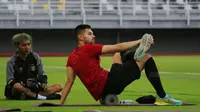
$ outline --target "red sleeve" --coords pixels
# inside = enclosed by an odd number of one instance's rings
[[[87,47],[87,49],[91,55],[101,55],[103,46],[102,44],[88,44]]]
[[[69,55],[67,62],[66,67],[71,66],[71,60],[69,59],[71,59]]]

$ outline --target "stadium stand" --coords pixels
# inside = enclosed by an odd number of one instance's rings
[[[0,27],[3,28],[74,28],[75,25],[81,23],[87,23],[91,24],[97,28],[200,28],[199,20],[200,22],[200,0],[0,0]],[[98,23],[101,22],[101,24]]]

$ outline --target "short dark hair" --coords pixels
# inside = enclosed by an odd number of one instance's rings
[[[23,33],[19,33],[15,35],[14,35],[12,39],[12,44],[15,46],[17,46],[22,42],[26,40],[30,40],[28,41],[32,42],[32,38],[29,34]]]
[[[91,26],[87,24],[82,24],[78,25],[74,30],[74,32],[75,36],[76,36],[82,32],[83,30],[87,29],[91,29]]]

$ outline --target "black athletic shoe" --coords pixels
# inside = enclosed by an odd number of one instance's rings
[[[55,94],[47,96],[47,100],[54,100],[62,98],[61,97],[61,95],[59,94]]]

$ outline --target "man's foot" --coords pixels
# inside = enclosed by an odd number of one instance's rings
[[[55,94],[47,96],[47,100],[54,100],[62,98],[61,97],[61,95],[59,94]]]
[[[146,52],[151,46],[152,43],[153,45],[153,39],[151,39],[151,35],[149,34],[144,34],[141,40],[141,42],[135,53],[134,58],[136,61],[140,61],[142,59]]]
[[[162,105],[182,105],[182,101],[181,100],[177,100],[173,98],[173,97],[168,94],[166,94],[164,98],[160,98],[158,95],[156,98],[156,102],[153,104]]]

